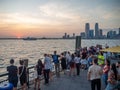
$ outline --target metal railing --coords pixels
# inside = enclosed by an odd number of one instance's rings
[[[34,74],[34,70],[31,69],[34,69],[34,64],[33,66],[27,67],[27,83],[28,89],[32,83],[33,85],[33,82],[31,82],[35,79],[34,78],[32,74]],[[8,72],[6,72],[1,74],[0,73],[0,78],[3,78],[2,80],[0,79],[0,84],[2,84],[3,82],[3,85],[5,81],[6,83],[4,84],[8,83]],[[20,87],[22,86],[18,85],[17,89],[20,90],[22,88]],[[54,74],[52,75],[55,75],[55,71],[51,72]],[[43,80],[45,78],[43,77],[40,79]],[[61,73],[61,69],[60,67],[60,71]],[[30,76],[31,74],[31,78]],[[5,79],[5,77],[6,77],[6,78]]]
[[[27,85],[29,88],[30,82],[30,74],[34,74],[32,73],[34,72],[29,70],[34,69],[34,66],[31,66],[27,68]],[[8,82],[8,72],[4,72],[6,73],[0,74],[0,78],[2,78],[2,80],[0,80],[0,84],[5,83],[3,82]]]

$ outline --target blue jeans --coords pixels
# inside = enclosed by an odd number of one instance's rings
[[[102,77],[103,85],[104,83],[105,87],[107,86],[108,82],[107,83],[108,78],[108,74],[103,74]]]
[[[115,85],[108,83],[106,89],[104,90],[114,90]]]
[[[49,83],[49,75],[50,69],[46,69],[45,68],[44,73],[45,84]]]

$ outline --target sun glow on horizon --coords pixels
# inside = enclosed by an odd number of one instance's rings
[[[23,36],[23,34],[18,32],[13,34],[15,35],[14,36],[19,39],[20,38],[24,37]]]

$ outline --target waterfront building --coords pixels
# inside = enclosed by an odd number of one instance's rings
[[[98,23],[95,23],[95,38],[99,38],[99,27]]]
[[[89,32],[90,28],[89,23],[86,23],[85,26],[85,32],[86,38],[89,38]]]
[[[107,33],[107,38],[112,38],[113,36],[113,31],[112,30]]]
[[[67,37],[67,33],[65,33],[65,39]]]
[[[116,36],[117,35],[115,30],[114,32],[113,30],[113,36]]]
[[[81,32],[80,34],[81,38],[85,38],[85,32]]]
[[[103,37],[103,30],[101,28],[99,31],[99,37]]]
[[[116,34],[114,38],[119,39],[120,39],[120,27],[118,30],[118,34]],[[115,35],[115,32],[114,33]]]
[[[89,30],[89,38],[94,38],[94,30]]]
[[[70,35],[67,35],[67,39],[70,38]]]
[[[119,29],[119,33],[118,33],[120,36],[120,27]]]
[[[75,33],[73,33],[73,38],[75,38]]]
[[[65,40],[67,37],[67,33],[65,33],[63,37]]]

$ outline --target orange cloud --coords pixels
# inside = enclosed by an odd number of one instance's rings
[[[67,32],[73,33],[74,31],[78,31],[78,30],[80,23],[78,23],[79,19],[81,18],[78,16],[76,14],[74,18],[73,16],[75,15],[73,15],[72,14],[67,17],[67,13],[65,16],[64,13],[60,13],[59,12],[58,17],[61,17],[57,19],[59,20],[55,19],[52,20],[48,18],[43,18],[32,15],[30,15],[23,13],[3,13],[5,14],[0,14],[1,18],[0,19],[0,32],[5,35],[6,33],[7,37],[9,33],[9,36],[17,37],[20,38],[18,37],[31,36],[36,36],[40,37],[44,36],[53,37],[58,35],[59,36],[63,35],[66,31]],[[3,33],[2,29],[3,30],[7,30],[7,31]],[[64,18],[68,18],[64,21],[62,21],[62,20],[66,19]],[[79,18],[78,20],[77,18],[78,18]]]

